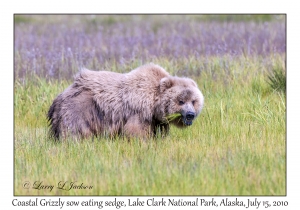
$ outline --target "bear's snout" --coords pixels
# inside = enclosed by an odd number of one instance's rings
[[[187,120],[190,121],[194,119],[195,115],[195,113],[191,112],[187,112],[186,117]]]
[[[184,124],[184,125],[188,126],[192,125],[194,119],[196,115],[196,113],[191,111],[186,111],[188,112],[182,113],[182,120]]]

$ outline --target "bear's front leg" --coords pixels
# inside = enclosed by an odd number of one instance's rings
[[[169,124],[160,124],[159,128],[160,126],[161,136],[162,138],[166,137],[169,133]]]
[[[151,131],[151,126],[148,122],[140,120],[139,116],[137,115],[133,115],[135,116],[131,116],[127,121],[124,127],[124,133],[126,137],[131,138],[140,138],[145,140],[150,137],[152,136]]]

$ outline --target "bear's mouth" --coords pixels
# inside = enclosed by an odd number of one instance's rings
[[[182,115],[182,119],[184,124],[188,126],[192,125],[193,121],[195,117],[195,113],[190,111],[189,111],[184,115]]]
[[[189,112],[179,113],[175,113],[167,116],[167,122],[173,122],[178,125],[191,126],[193,123],[193,121],[195,117],[195,113],[193,112],[187,111]]]
[[[191,126],[193,122],[193,120],[188,120],[183,118],[182,120],[184,124],[184,125],[189,126]]]

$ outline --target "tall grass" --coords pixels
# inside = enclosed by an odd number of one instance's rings
[[[169,136],[163,139],[150,140],[146,142],[135,140],[128,142],[121,139],[98,138],[95,142],[90,139],[80,142],[73,142],[55,143],[48,138],[47,131],[46,112],[55,96],[67,87],[72,81],[51,81],[39,77],[16,82],[15,87],[15,195],[22,195],[284,195],[286,187],[285,120],[286,107],[285,102],[285,95],[275,91],[266,83],[268,72],[266,61],[260,58],[247,58],[247,63],[244,57],[232,59],[228,57],[213,57],[207,59],[207,65],[205,71],[201,71],[201,76],[197,76],[197,71],[190,69],[189,73],[197,82],[205,97],[205,108],[193,126],[186,129],[178,129],[172,126]],[[203,65],[191,60],[171,61],[163,58],[155,62],[167,68],[175,66],[182,70],[188,65],[192,66]],[[87,190],[73,189],[69,191],[56,188],[60,181],[77,181],[76,184],[92,185],[93,189]],[[26,180],[32,184],[36,181],[42,181],[44,185],[55,185],[53,190],[24,189],[23,184]],[[276,65],[279,61],[284,62],[284,56],[278,56],[267,59],[270,65]],[[124,71],[132,66],[128,66],[118,71]]]
[[[45,78],[70,79],[81,65],[91,69],[104,69],[109,70],[115,68],[127,71],[138,63],[142,64],[163,57],[174,63],[183,58],[199,60],[197,65],[206,64],[205,58],[213,56],[217,57],[222,56],[256,56],[267,57],[273,54],[285,53],[286,48],[285,21],[285,16],[277,16],[267,15],[271,21],[265,21],[268,17],[258,22],[252,21],[237,21],[249,18],[253,20],[261,16],[232,16],[170,15],[150,15],[146,16],[134,15],[119,16],[115,15],[106,16],[100,15],[88,16],[68,15],[62,16],[52,15],[48,16],[34,15],[28,16],[15,16],[15,78],[31,77],[33,73]],[[219,19],[221,17],[237,20],[235,21],[214,21],[215,18]],[[197,67],[190,65],[181,70]],[[212,21],[206,21],[209,17]]]
[[[275,90],[277,91],[281,91],[285,93],[286,91],[286,76],[285,69],[281,67],[276,66],[273,70],[268,77],[269,81],[268,82],[271,87]]]

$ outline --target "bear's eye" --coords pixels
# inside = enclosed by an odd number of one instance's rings
[[[179,105],[183,105],[184,103],[185,102],[180,100],[179,103]]]
[[[195,100],[193,100],[192,102],[193,106],[195,104]]]

